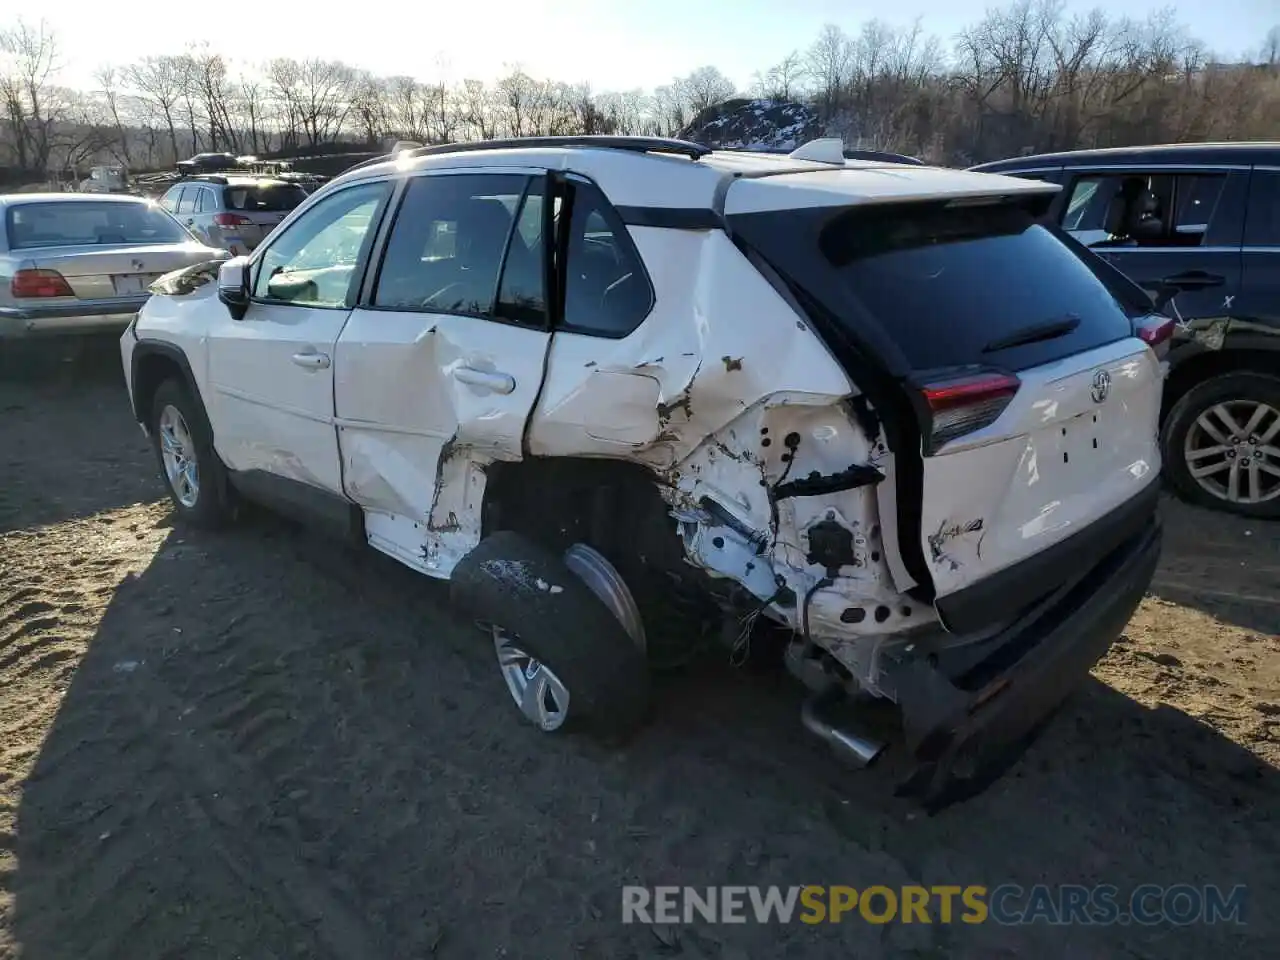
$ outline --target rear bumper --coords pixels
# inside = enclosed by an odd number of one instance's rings
[[[1086,575],[1033,619],[982,645],[981,659],[950,670],[921,658],[898,664],[895,680],[909,748],[913,750],[919,767],[901,790],[938,806],[977,792],[1012,763],[1049,716],[1083,680],[1124,629],[1151,583],[1160,555],[1163,531],[1153,505],[1140,519],[1140,525]]]
[[[1015,611],[1032,605],[1053,591],[1058,585],[1071,582],[1082,571],[1089,570],[1144,528],[1157,510],[1160,486],[1158,480],[1151,483],[1140,493],[1079,532],[1007,569],[996,573],[964,589],[936,600],[935,605],[939,617],[948,630],[956,634],[978,633],[1003,611]]]
[[[126,329],[150,296],[144,294],[138,297],[116,298],[109,300],[90,300],[19,307],[0,307],[0,338],[63,334]]]

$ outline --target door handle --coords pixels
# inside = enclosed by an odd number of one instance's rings
[[[496,372],[479,370],[471,367],[461,366],[454,369],[454,376],[460,382],[473,386],[484,388],[499,394],[509,394],[514,391],[516,384],[514,378],[507,374]]]
[[[1203,271],[1190,271],[1163,278],[1158,282],[1162,285],[1181,290],[1193,290],[1204,289],[1224,285],[1225,277],[1208,273]]]
[[[186,221],[186,225],[190,226],[194,225],[194,219],[187,219]]]
[[[292,361],[297,365],[304,368],[312,370],[318,370],[327,369],[330,364],[330,357],[326,354],[315,352],[300,352],[292,355]]]

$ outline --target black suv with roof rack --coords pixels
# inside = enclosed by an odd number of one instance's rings
[[[1280,518],[1280,146],[1280,142],[1167,145],[1081,151],[1020,157],[979,165],[971,169],[1053,182],[1063,186],[1048,215],[1061,229],[1115,267],[1150,294],[1176,322],[1168,356],[1169,366],[1161,422],[1162,449],[1168,478],[1175,489],[1189,501],[1254,517]]]

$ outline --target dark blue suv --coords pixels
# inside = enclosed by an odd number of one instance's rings
[[[1177,324],[1169,350],[1161,435],[1166,472],[1172,486],[1189,501],[1254,517],[1280,518],[1280,143],[1220,143],[1133,147],[1026,156],[981,165],[971,169],[1054,182],[1063,186],[1048,215],[1065,231],[1113,265],[1154,298]]]

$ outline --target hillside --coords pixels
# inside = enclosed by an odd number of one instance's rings
[[[702,110],[679,135],[683,138],[715,148],[778,151],[789,151],[820,135],[817,114],[811,107],[797,102],[763,99],[734,99]]]

